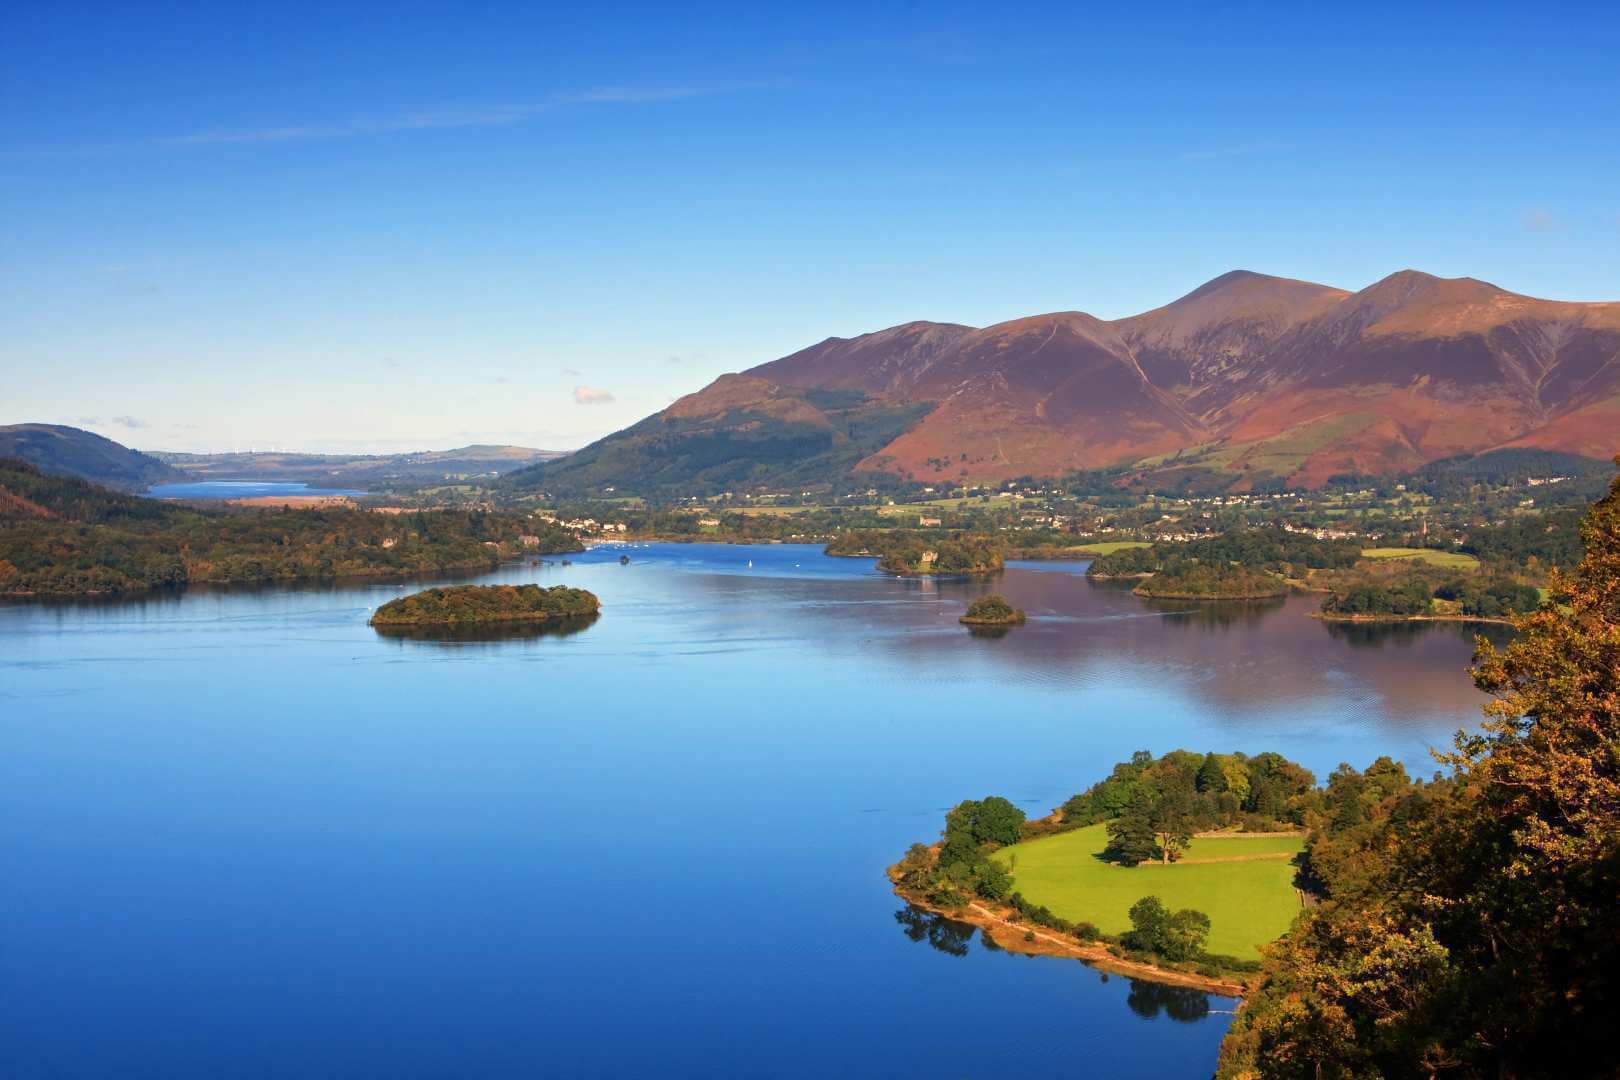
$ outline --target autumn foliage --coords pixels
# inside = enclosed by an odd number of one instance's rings
[[[1222,1048],[1221,1077],[1613,1076],[1620,1060],[1609,1041],[1619,1018],[1615,990],[1620,947],[1620,479],[1593,508],[1581,529],[1586,554],[1573,574],[1554,578],[1552,602],[1517,620],[1518,637],[1500,650],[1480,640],[1473,678],[1492,698],[1479,731],[1459,733],[1453,751],[1437,755],[1450,772],[1429,784],[1392,784],[1363,801],[1361,812],[1315,822],[1307,869],[1325,899],[1267,954],[1265,986],[1245,1006]]]

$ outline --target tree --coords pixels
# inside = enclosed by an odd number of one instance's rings
[[[1190,960],[1202,955],[1211,926],[1208,914],[1191,909],[1182,909],[1169,917],[1163,928],[1160,952],[1168,959],[1175,961]]]
[[[1024,812],[1008,800],[997,796],[989,796],[982,800],[965,800],[947,815],[947,829],[964,828],[976,844],[992,842],[1002,845],[1017,843],[1025,817]]]
[[[1227,779],[1221,761],[1213,751],[1206,755],[1197,775],[1197,790],[1201,793],[1218,793],[1227,790]]]
[[[1106,825],[1109,840],[1104,856],[1125,866],[1133,866],[1160,855],[1153,818],[1153,803],[1148,791],[1139,790],[1124,813]]]
[[[1162,857],[1165,865],[1179,857],[1179,853],[1190,843],[1194,826],[1190,801],[1184,791],[1174,790],[1167,794],[1159,801],[1152,814],[1152,824],[1162,849]]]
[[[1156,952],[1164,938],[1170,914],[1160,898],[1154,895],[1141,897],[1127,912],[1133,928],[1128,935],[1131,944],[1138,948]]]
[[[1171,914],[1158,896],[1150,895],[1137,900],[1128,911],[1133,928],[1127,935],[1128,943],[1134,947],[1155,953],[1170,961],[1176,962],[1194,959],[1201,955],[1210,929],[1210,920],[1206,914],[1192,909],[1183,909]]]

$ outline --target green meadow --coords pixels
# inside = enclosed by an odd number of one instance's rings
[[[1473,571],[1478,568],[1478,561],[1473,555],[1422,548],[1397,547],[1366,548],[1361,552],[1363,558],[1376,559],[1415,559],[1443,568]]]
[[[1055,914],[1073,921],[1090,921],[1106,934],[1119,934],[1131,929],[1127,911],[1141,896],[1158,895],[1169,909],[1194,908],[1210,916],[1209,952],[1242,958],[1257,958],[1258,947],[1283,935],[1301,908],[1293,885],[1294,867],[1287,858],[1253,858],[1297,853],[1302,847],[1302,836],[1273,836],[1204,838],[1193,840],[1181,862],[1123,867],[1100,859],[1108,838],[1101,824],[1009,846],[991,856],[1011,870],[1015,887],[1028,901],[1046,906]]]

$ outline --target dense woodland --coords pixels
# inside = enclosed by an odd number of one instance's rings
[[[527,552],[571,552],[583,549],[574,533],[521,514],[479,511],[429,511],[392,515],[347,508],[298,509],[201,508],[120,494],[80,480],[44,475],[28,464],[0,461],[0,595],[113,593],[207,582],[254,582],[494,568],[504,558]],[[536,536],[538,547],[525,547],[521,536]]]
[[[1521,619],[1516,639],[1499,649],[1481,639],[1473,675],[1491,698],[1482,730],[1460,733],[1452,750],[1440,756],[1450,775],[1422,785],[1391,768],[1332,777],[1327,790],[1340,792],[1326,813],[1312,818],[1305,870],[1323,899],[1268,953],[1264,984],[1239,1013],[1222,1048],[1220,1077],[1558,1077],[1615,1075],[1609,1041],[1620,1017],[1613,972],[1620,970],[1620,939],[1615,920],[1620,887],[1620,480],[1582,525],[1585,556],[1571,577],[1554,576],[1552,603]]]
[[[600,605],[597,597],[589,591],[560,585],[547,588],[534,584],[517,585],[468,585],[432,588],[390,601],[376,610],[370,622],[375,626],[416,625],[452,625],[497,622],[540,622],[549,620],[590,618],[598,613]]]
[[[1456,615],[1473,618],[1504,618],[1533,611],[1540,604],[1540,591],[1536,587],[1502,576],[1471,576],[1418,566],[1401,566],[1398,573],[1375,576],[1371,571],[1336,581],[1320,610],[1327,616],[1356,617]]]

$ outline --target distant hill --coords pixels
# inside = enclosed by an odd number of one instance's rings
[[[151,484],[180,479],[181,474],[157,458],[131,449],[95,433],[67,426],[31,423],[0,426],[0,458],[18,459],[33,464],[46,473],[79,477],[110,487],[128,491],[142,490]]]
[[[832,338],[794,354],[721,379],[663,411],[555,463],[542,463],[508,478],[515,487],[584,495],[611,486],[624,494],[713,487],[714,481],[775,487],[902,480],[920,483],[988,483],[1096,469],[1117,470],[1123,481],[1244,489],[1266,485],[1315,486],[1341,474],[1393,475],[1442,459],[1512,448],[1534,448],[1604,460],[1620,450],[1620,303],[1568,303],[1520,296],[1471,278],[1443,279],[1408,269],[1357,292],[1243,271],[1228,272],[1164,307],[1110,322],[1077,311],[1041,315],[982,328],[918,321],[852,339]],[[842,414],[882,420],[844,429],[818,405],[816,395],[840,391]]]
[[[474,445],[448,450],[372,455],[335,455],[269,452],[204,454],[159,452],[156,456],[191,480],[244,480],[301,481],[316,486],[382,486],[468,479],[488,479],[540,462],[562,457],[562,452],[503,445]]]

